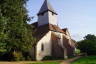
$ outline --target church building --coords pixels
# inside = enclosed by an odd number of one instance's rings
[[[35,59],[39,61],[43,60],[44,57],[49,56],[56,58],[67,58],[71,56],[74,56],[75,47],[75,43],[71,38],[70,33],[69,33],[67,28],[62,29],[58,26],[57,15],[58,15],[52,7],[48,1],[49,0],[45,0],[40,10],[37,15],[38,15],[38,21],[32,24],[30,24],[36,28],[35,36],[37,40],[36,43],[34,43],[32,50],[30,52],[31,56],[35,58]]]

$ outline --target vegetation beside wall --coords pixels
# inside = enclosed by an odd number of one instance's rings
[[[45,60],[64,60],[64,58],[58,57],[46,56],[42,59]]]

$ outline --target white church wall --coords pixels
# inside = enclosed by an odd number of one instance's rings
[[[48,12],[44,13],[44,15],[39,15],[38,18],[38,26],[45,25],[43,24],[48,24],[49,19],[48,18]]]
[[[38,18],[38,26],[41,26],[49,23],[50,24],[57,25],[57,15],[55,14],[51,14],[53,13],[49,11],[45,13],[43,14],[45,15],[39,15]]]
[[[62,36],[63,36],[68,39],[70,39],[70,36],[64,34],[59,32],[55,32],[51,31],[53,33],[57,35],[57,36],[62,38]]]
[[[51,32],[49,31],[38,43],[36,47],[37,48],[36,53],[36,59],[39,61],[43,59],[43,57],[48,56],[52,55],[51,54],[51,39],[50,41],[51,36]],[[42,50],[42,43],[44,46],[44,50],[42,52],[41,48]]]
[[[63,40],[63,36],[67,39],[68,39],[69,42],[67,42],[71,45],[72,45],[71,38],[69,35],[65,35],[65,34],[58,32],[56,32],[50,31],[59,37],[61,38],[61,45]]]
[[[68,58],[67,53],[67,51],[64,45],[63,46],[64,41],[63,43],[63,37],[64,35],[66,39],[67,38],[68,40],[67,35],[64,34],[59,32],[55,32],[51,31],[51,33],[53,33],[59,38],[60,38],[59,42],[58,43],[64,50],[64,58],[67,59]]]
[[[51,33],[53,33],[59,37],[61,38],[61,43],[57,43],[63,47],[62,44],[63,46],[63,37],[64,35],[67,39],[71,40],[68,38],[70,37],[62,33],[57,32],[49,31],[38,43],[36,47],[36,60],[40,61],[41,60],[46,56],[51,56]],[[44,50],[42,52],[42,43],[44,46]],[[72,43],[70,42],[69,42],[70,44]]]
[[[49,24],[57,25],[57,15],[49,11],[48,12]]]
[[[63,38],[64,36],[67,40],[68,38],[68,42],[64,42],[67,43],[68,43],[72,46],[75,46],[71,44],[73,44],[71,40],[71,37],[68,35],[63,34],[63,33],[51,31],[52,34],[53,32],[56,36],[60,38],[58,43],[64,50],[64,58],[68,58],[68,51],[66,47],[65,48]]]

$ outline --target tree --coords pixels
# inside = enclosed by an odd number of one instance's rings
[[[0,16],[1,14],[0,19],[0,43],[2,47],[2,49],[7,50],[7,53],[13,54],[14,57],[14,52],[21,52],[21,54],[25,52],[28,52],[32,47],[32,45],[35,41],[35,37],[34,39],[33,34],[32,27],[27,24],[27,22],[29,19],[28,14],[27,16],[27,11],[25,5],[26,7],[26,2],[29,0],[0,0]]]
[[[94,35],[89,34],[83,38],[85,39],[79,42],[78,43],[78,47],[81,51],[82,52],[87,53],[89,55],[96,55],[96,36]]]
[[[83,38],[86,40],[96,40],[96,36],[94,35],[89,34]]]
[[[6,45],[5,40],[7,37],[7,33],[5,33],[6,28],[6,24],[7,20],[6,18],[2,16],[1,11],[0,14],[0,53],[7,51],[6,50]]]

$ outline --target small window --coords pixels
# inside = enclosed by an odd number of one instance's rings
[[[44,14],[45,13],[40,14],[43,16]]]
[[[52,11],[52,15],[54,15],[54,13]]]
[[[44,51],[44,44],[41,45],[41,50]]]

